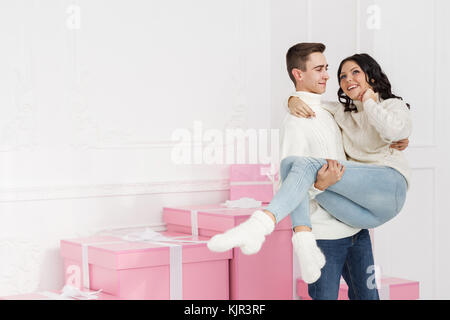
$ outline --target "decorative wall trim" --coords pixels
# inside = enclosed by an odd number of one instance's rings
[[[433,81],[433,99],[432,103],[433,109],[433,127],[432,146],[437,146],[437,121],[438,123],[437,100],[438,95],[437,84],[439,83],[438,76],[439,71],[438,68],[438,44],[437,35],[438,25],[437,18],[438,14],[437,7],[437,0],[431,1],[432,9],[432,22],[433,30],[432,28],[433,44],[433,71],[434,69],[433,76],[434,74]]]
[[[100,150],[105,149],[162,149],[169,149],[173,148],[178,145],[185,145],[179,142],[170,140],[163,140],[159,141],[140,141],[130,142],[126,144],[116,143],[104,144],[92,147],[91,149],[96,149]],[[192,142],[192,146],[196,145],[196,143]]]
[[[365,16],[361,11],[361,2],[360,0],[356,0],[356,9],[355,7],[356,15],[356,22],[355,31],[356,29],[355,36],[356,34],[355,41],[355,51],[356,53],[360,53],[361,49],[361,17],[362,15]]]
[[[312,19],[312,0],[307,0],[306,4],[307,20],[307,38],[308,42],[311,42],[312,40],[312,30],[313,26]]]
[[[229,190],[229,181],[225,179],[223,180],[202,180],[180,181],[153,182],[143,183],[115,184],[91,185],[38,187],[32,188],[18,188],[0,189],[0,203],[5,202],[49,200],[97,197],[121,196],[174,193],[202,192],[211,191],[225,191]]]

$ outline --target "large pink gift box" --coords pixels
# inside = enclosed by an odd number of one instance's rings
[[[419,299],[419,282],[399,278],[391,277],[382,277],[381,280],[381,286],[378,290],[379,294],[381,300],[415,300]],[[297,295],[303,300],[312,300],[308,293],[308,285],[301,279],[297,279]],[[348,287],[345,281],[341,281],[338,297],[338,300],[348,300]]]
[[[169,242],[141,241],[125,241],[122,237],[108,236],[102,236],[65,240],[61,240],[61,254],[64,260],[64,267],[66,271],[66,282],[74,286],[83,284],[93,290],[101,289],[105,292],[126,299],[176,299],[205,300],[210,299],[225,300],[229,299],[228,278],[229,271],[228,266],[233,252],[215,253],[210,251],[206,246],[207,237],[188,237],[184,234],[179,234],[171,232],[160,232],[161,235],[175,239],[173,243]],[[88,268],[89,278],[84,278],[84,272]],[[80,279],[73,278],[78,273]],[[193,242],[176,242],[178,241],[195,241]]]
[[[235,164],[230,166],[230,175],[229,182],[230,186],[229,197],[230,200],[237,200],[241,198],[251,198],[268,204],[272,199],[274,195],[274,184],[277,181],[278,175],[273,175],[272,173],[270,164],[265,165],[261,164]],[[271,180],[275,178],[275,182]]]
[[[274,231],[266,239],[258,253],[253,255],[244,255],[239,248],[234,248],[232,258],[230,262],[230,300],[244,300],[293,299],[293,284],[292,231],[290,216],[278,223]],[[163,207],[163,219],[170,231],[201,235],[209,237],[223,232],[240,224],[249,218],[256,209],[228,208],[218,205],[213,205],[174,207]]]

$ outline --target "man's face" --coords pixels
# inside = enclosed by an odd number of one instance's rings
[[[327,73],[328,67],[327,60],[323,54],[319,52],[315,52],[310,54],[307,62],[306,63],[306,71],[301,72],[302,75],[300,81],[298,81],[299,86],[301,90],[318,94],[323,94],[326,90],[326,84],[329,78],[328,71]]]

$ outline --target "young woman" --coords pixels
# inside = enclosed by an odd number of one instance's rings
[[[282,181],[281,187],[265,210],[257,210],[247,221],[223,234],[215,235],[207,244],[212,251],[225,251],[238,245],[244,253],[253,254],[259,250],[266,236],[273,231],[275,224],[291,213],[296,215],[295,220],[303,221],[304,229],[293,236],[294,248],[301,259],[316,265],[320,270],[325,264],[325,259],[311,234],[309,215],[309,191],[313,184],[317,191],[314,199],[328,212],[339,220],[351,226],[361,228],[374,228],[390,220],[399,213],[405,201],[410,173],[408,164],[402,152],[390,148],[392,142],[407,138],[411,132],[411,121],[408,104],[404,103],[402,99],[392,94],[390,82],[377,62],[367,54],[357,54],[342,60],[338,70],[338,78],[340,86],[338,93],[340,103],[327,103],[327,109],[334,117],[342,132],[344,148],[349,161],[338,161],[305,157],[287,157],[282,160],[280,173]],[[308,114],[311,110],[298,98],[290,98],[289,107],[293,114]],[[323,175],[326,168],[336,175]],[[317,273],[309,278],[313,283],[317,278]]]

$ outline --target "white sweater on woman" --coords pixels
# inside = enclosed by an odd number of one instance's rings
[[[410,185],[410,168],[403,152],[389,147],[392,142],[407,138],[411,135],[412,124],[410,112],[404,101],[393,97],[392,99],[380,100],[375,101],[370,99],[363,103],[359,101],[353,101],[359,112],[344,112],[344,105],[338,102],[327,102],[322,105],[333,115],[342,132],[343,144],[348,160],[364,163],[391,167],[400,172],[406,179],[408,186]]]
[[[321,95],[305,92],[297,92],[291,96],[296,96],[311,107],[317,116],[311,119],[299,118],[288,114],[285,118],[281,135],[282,139],[281,158],[293,155],[342,160],[348,160],[391,167],[399,171],[410,185],[410,169],[407,161],[402,152],[389,147],[392,142],[409,137],[412,129],[412,123],[409,110],[404,102],[399,99],[374,100],[370,99],[364,103],[355,101],[358,112],[344,112],[344,105],[338,102],[321,102]],[[311,200],[311,207],[310,212],[313,232],[317,239],[337,239],[350,236],[356,233],[361,229],[353,228],[337,220],[320,207],[315,200]],[[310,193],[314,194],[318,192],[313,188]]]

